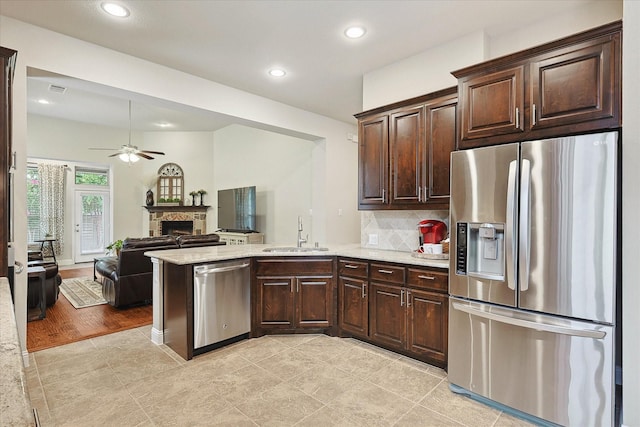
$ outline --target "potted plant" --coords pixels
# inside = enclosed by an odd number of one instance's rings
[[[192,206],[195,206],[196,204],[196,197],[199,193],[199,192],[194,190],[189,193],[190,196],[192,196]]]
[[[118,258],[123,245],[123,241],[124,240],[120,239],[111,243],[106,247],[107,251],[106,253],[107,255],[115,253]]]
[[[159,198],[158,201],[158,206],[179,206],[181,203],[181,199],[179,198]]]
[[[203,206],[204,204],[204,195],[207,194],[207,191],[203,189],[201,189],[197,192],[200,196],[200,205]]]

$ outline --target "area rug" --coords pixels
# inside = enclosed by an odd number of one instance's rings
[[[108,302],[102,297],[102,285],[94,280],[90,277],[81,277],[77,278],[63,279],[60,290],[69,302],[77,309],[98,305],[105,304]]]

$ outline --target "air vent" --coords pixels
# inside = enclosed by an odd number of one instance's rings
[[[49,91],[62,94],[66,92],[67,89],[68,88],[60,86],[51,84],[49,86]]]

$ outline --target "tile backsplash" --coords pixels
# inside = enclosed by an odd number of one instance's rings
[[[418,224],[421,220],[428,219],[435,219],[440,220],[446,223],[449,230],[449,212],[445,210],[437,210],[433,211],[421,210],[414,211],[361,211],[361,245],[362,247],[411,252],[418,249],[419,243],[419,237]],[[377,236],[378,243],[374,244],[370,243],[370,235]]]

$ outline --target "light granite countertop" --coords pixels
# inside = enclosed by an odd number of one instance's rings
[[[418,258],[411,253],[405,252],[364,248],[358,244],[344,245],[328,245],[328,250],[324,251],[298,252],[265,252],[264,249],[279,247],[291,247],[296,245],[276,244],[254,244],[252,245],[230,245],[151,251],[144,253],[147,256],[178,265],[194,264],[252,257],[268,257],[283,256],[287,257],[324,256],[350,257],[375,261],[381,261],[420,266],[432,267],[445,269],[449,269],[449,260],[442,260]]]
[[[34,426],[35,422],[31,404],[26,385],[26,380],[11,294],[8,280],[0,277],[0,426]]]

